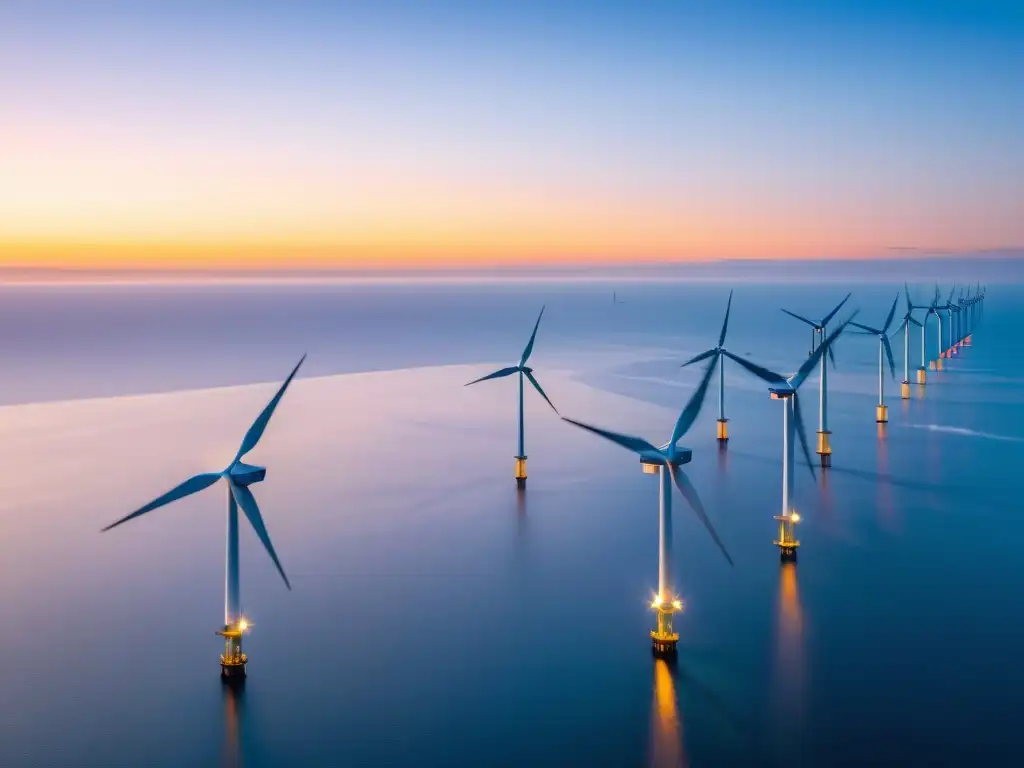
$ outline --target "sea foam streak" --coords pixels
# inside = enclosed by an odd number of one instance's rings
[[[908,428],[923,429],[935,432],[939,432],[1009,442],[1024,442],[1024,438],[985,432],[965,428],[946,425],[932,424],[907,424]]]

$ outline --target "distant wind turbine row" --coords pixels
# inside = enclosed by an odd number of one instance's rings
[[[822,468],[832,466],[832,451],[827,416],[827,360],[835,366],[834,342],[852,325],[863,335],[876,336],[879,347],[879,384],[875,418],[880,425],[889,421],[884,396],[885,365],[895,381],[895,362],[890,342],[890,330],[894,324],[899,298],[898,294],[879,328],[853,321],[858,312],[854,311],[829,334],[828,326],[853,294],[849,293],[818,322],[786,309],[781,311],[812,327],[810,354],[794,374],[785,376],[730,352],[725,346],[733,296],[731,290],[717,344],[687,360],[681,367],[708,361],[697,387],[678,418],[668,443],[658,447],[642,438],[614,432],[561,415],[562,420],[601,437],[638,455],[644,473],[659,475],[658,589],[650,605],[657,615],[656,627],[649,633],[655,655],[674,655],[678,636],[673,627],[673,616],[684,608],[674,584],[671,571],[672,518],[671,507],[673,483],[707,530],[731,567],[733,561],[711,521],[696,490],[681,467],[692,460],[692,450],[679,445],[699,415],[717,365],[718,369],[718,415],[715,435],[723,449],[729,440],[725,403],[725,358],[730,359],[767,384],[771,399],[783,401],[782,498],[778,524],[778,538],[774,541],[783,562],[795,562],[799,543],[793,527],[801,520],[793,502],[795,454],[797,440],[812,477],[816,479],[800,403],[799,388],[819,365],[819,421],[817,452]],[[972,298],[970,291],[952,303],[953,290],[944,304],[939,304],[938,286],[932,303],[924,307],[913,304],[905,284],[906,312],[899,322],[904,335],[904,375],[900,396],[909,400],[910,326],[922,327],[922,356],[925,348],[927,316],[945,311],[956,321],[956,330],[951,330],[937,360],[954,355],[959,347],[968,345],[985,297],[980,285]],[[519,373],[519,453],[516,457],[516,482],[523,489],[526,477],[523,438],[523,375],[529,379],[552,408],[558,412],[525,364],[535,343],[540,316],[518,366],[501,369],[468,384]],[[924,324],[913,317],[914,309],[927,309]],[[917,382],[924,384],[924,356]]]
[[[828,334],[827,327],[850,297],[850,293],[818,322],[784,309],[785,313],[813,327],[810,354],[793,375],[782,375],[732,353],[725,346],[733,295],[731,291],[717,345],[684,362],[683,367],[708,360],[698,385],[678,417],[668,442],[659,447],[641,438],[615,432],[562,416],[564,421],[623,447],[638,456],[643,472],[659,476],[658,590],[650,605],[657,615],[657,626],[649,633],[655,654],[673,655],[678,637],[671,620],[683,607],[672,576],[672,485],[676,487],[730,565],[732,559],[714,527],[697,492],[682,468],[692,460],[692,450],[679,444],[697,420],[717,365],[719,405],[716,435],[723,449],[729,438],[725,408],[725,359],[730,359],[767,384],[771,399],[783,401],[782,500],[777,541],[783,561],[796,559],[798,543],[793,527],[801,519],[793,504],[794,457],[797,440],[810,471],[815,478],[798,392],[816,366],[820,366],[818,452],[822,468],[832,465],[827,417],[827,359],[835,365],[834,344],[850,324],[879,340],[879,402],[876,408],[876,421],[885,422],[888,414],[884,401],[884,362],[895,380],[895,366],[889,338],[899,296],[880,328],[853,322],[854,312]],[[223,471],[198,474],[103,529],[109,530],[156,509],[206,489],[223,480],[227,486],[224,625],[216,632],[226,640],[220,659],[222,676],[228,683],[245,679],[248,659],[242,648],[243,635],[253,626],[242,612],[239,555],[239,508],[245,516],[287,586],[291,589],[250,486],[265,480],[266,469],[242,461],[259,442],[283,396],[305,360],[304,354],[246,433],[233,459]],[[922,360],[917,383],[925,384],[925,353],[928,317],[935,315],[938,325],[938,355],[931,368],[942,369],[942,360],[956,355],[961,347],[969,345],[984,308],[985,291],[979,284],[972,295],[969,289],[953,301],[955,287],[941,304],[938,285],[930,305],[913,305],[907,286],[903,286],[907,312],[901,320],[904,336],[904,377],[901,397],[909,398],[909,337],[912,324],[922,328]],[[557,415],[558,411],[541,386],[529,362],[544,312],[542,308],[518,363],[495,371],[466,385],[518,375],[518,451],[515,457],[515,477],[518,488],[525,488],[527,473],[524,427],[524,388],[527,380]],[[912,317],[917,309],[926,309],[923,323]],[[946,344],[943,349],[942,313],[946,313]]]

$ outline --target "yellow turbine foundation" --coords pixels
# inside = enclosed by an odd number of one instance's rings
[[[677,608],[675,603],[664,601],[652,606],[657,614],[657,628],[649,633],[652,640],[652,650],[654,655],[662,657],[675,655],[679,635],[674,632],[672,618],[673,614],[680,611],[681,607]]]
[[[935,362],[936,366],[936,370],[943,370],[944,368],[944,362],[942,358],[940,356]]]
[[[902,381],[901,384],[901,399],[907,400],[911,398],[910,389],[910,383],[907,381]]]
[[[728,440],[728,426],[727,428],[728,419],[717,419],[717,439],[724,442]]]
[[[515,459],[515,476],[517,487],[521,488],[525,487],[527,476],[527,458],[524,456],[520,457],[516,456]]]
[[[881,424],[888,422],[888,405],[880,404],[876,406],[876,422]]]
[[[230,683],[241,682],[246,676],[247,655],[241,649],[241,642],[244,631],[238,624],[224,626],[223,630],[215,632],[225,638],[225,652],[220,656],[221,674],[223,680]]]
[[[830,467],[832,454],[830,439],[831,431],[817,431],[817,448],[816,452],[820,457],[821,467]]]
[[[799,521],[799,516],[795,514],[789,515],[775,516],[775,519],[779,521],[779,538],[773,542],[780,550],[780,557],[783,562],[795,562],[798,548],[801,544],[795,537],[795,533],[792,527]]]
[[[922,367],[917,370],[917,383],[920,385],[926,385],[926,370]]]

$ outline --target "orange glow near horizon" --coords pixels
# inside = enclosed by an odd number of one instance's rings
[[[868,239],[858,234],[859,227],[843,222],[801,227],[794,217],[698,211],[689,216],[669,210],[617,204],[534,205],[482,207],[442,210],[407,209],[391,217],[369,212],[359,222],[323,216],[324,222],[276,220],[271,215],[229,216],[220,230],[204,221],[161,222],[155,226],[142,219],[126,217],[132,223],[119,227],[120,216],[98,214],[89,222],[65,222],[55,215],[49,232],[40,220],[31,231],[16,231],[11,213],[0,213],[0,267],[80,270],[301,269],[529,266],[707,261],[721,259],[815,259],[892,257],[883,234]],[[970,249],[977,244],[934,238],[948,247]],[[908,242],[896,230],[888,242]],[[911,242],[933,242],[925,236]]]
[[[170,149],[162,156],[153,146],[114,146],[86,135],[91,152],[71,152],[69,136],[27,133],[13,135],[11,158],[0,181],[0,268],[72,270],[271,270],[583,265],[702,261],[721,259],[812,259],[885,257],[891,243],[935,243],[954,250],[998,246],[1014,233],[991,229],[989,220],[934,216],[924,207],[897,205],[877,208],[857,195],[770,194],[761,187],[746,189],[725,174],[703,185],[658,191],[657,183],[619,183],[616,178],[571,179],[537,173],[492,178],[496,173],[477,169],[447,175],[429,163],[402,171],[386,163],[355,162],[343,169],[308,158],[249,156],[239,150],[213,157]]]
[[[834,189],[772,189],[754,168],[746,182],[725,170],[678,184],[629,168],[561,173],[540,168],[518,169],[488,158],[480,167],[444,166],[460,158],[420,157],[405,160],[296,155],[268,144],[258,151],[221,142],[219,152],[127,140],[119,144],[82,128],[63,130],[32,124],[8,132],[4,170],[0,180],[0,268],[83,270],[257,270],[530,266],[704,261],[720,259],[813,259],[886,257],[892,244],[930,245],[955,250],[997,248],[1016,241],[1019,225],[998,206],[959,204],[963,215],[950,215],[946,205],[919,198],[876,201],[870,191],[847,186],[837,177]]]

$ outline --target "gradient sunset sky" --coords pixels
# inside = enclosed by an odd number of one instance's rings
[[[104,268],[406,266],[613,262],[732,258],[887,256],[893,247],[967,251],[1024,246],[1024,2],[580,2],[576,0],[234,3],[15,3],[0,4],[0,266]]]

